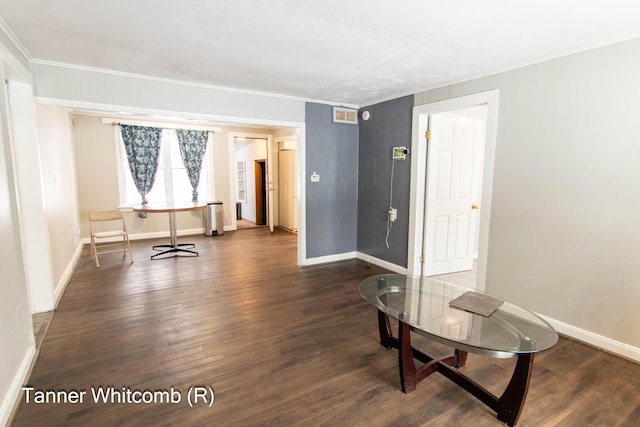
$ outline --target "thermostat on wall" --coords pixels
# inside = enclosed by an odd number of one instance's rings
[[[393,147],[393,150],[392,159],[397,160],[405,160],[407,155],[409,151],[406,147],[402,146],[396,146],[398,147]]]

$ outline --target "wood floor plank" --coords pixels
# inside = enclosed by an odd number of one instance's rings
[[[133,242],[135,263],[131,264],[118,253],[100,256],[101,268],[96,270],[87,250],[83,255],[49,326],[28,384],[39,390],[89,390],[93,387],[146,390],[179,390],[182,400],[176,404],[95,403],[88,397],[83,404],[27,404],[23,397],[13,419],[12,426],[115,425],[148,425],[427,426],[456,425],[493,426],[502,425],[487,407],[441,375],[432,375],[409,394],[401,393],[396,350],[386,350],[378,343],[376,311],[359,296],[357,288],[361,279],[385,271],[357,260],[303,268],[296,267],[296,236],[278,229],[273,235],[264,227],[227,233],[221,237],[189,236],[178,240],[194,242],[201,256],[150,261],[151,245],[165,243],[163,239]],[[555,348],[536,356],[530,390],[519,424],[523,426],[640,426],[640,366],[563,337]],[[498,395],[506,386],[515,361],[470,355],[463,371]],[[212,387],[216,396],[212,406],[198,405],[192,409],[185,401],[190,386]],[[443,347],[416,335],[415,343],[431,352],[444,352]]]

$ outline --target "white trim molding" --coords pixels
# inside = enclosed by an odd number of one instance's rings
[[[596,348],[633,361],[640,363],[640,348],[629,345],[612,339],[551,318],[541,314],[537,314],[549,323],[561,334],[587,344]]]
[[[16,48],[24,57],[27,61],[32,62],[33,58],[30,53],[7,24],[5,20],[0,16],[0,31],[2,31],[13,44]]]
[[[173,123],[166,121],[159,121],[133,120],[109,118],[102,118],[100,123],[108,125],[123,125],[146,126],[159,127],[165,129],[182,129],[204,131],[208,131],[218,133],[222,130],[220,127],[204,126],[199,124],[179,123]]]
[[[202,120],[208,122],[214,122],[223,125],[235,126],[250,125],[257,125],[271,127],[300,127],[303,122],[287,121],[253,118],[242,116],[230,116],[215,114],[208,114],[174,110],[167,110],[138,107],[134,106],[83,101],[63,98],[54,98],[38,96],[34,96],[36,103],[54,106],[58,106],[78,110],[82,110],[83,114],[93,115],[102,117],[112,115],[116,117],[121,117],[124,112],[129,115],[148,116],[162,116],[167,121],[179,119],[182,120]]]
[[[115,76],[172,84],[173,85],[181,85],[198,88],[242,94],[284,99],[297,101],[318,103],[330,105],[341,106],[357,109],[359,106],[355,104],[347,104],[331,101],[323,100],[266,92],[207,84],[154,76],[132,73],[120,71],[60,62],[33,58],[29,55],[29,63],[53,67],[64,68],[74,70],[105,74]]]
[[[0,425],[2,426],[7,425],[11,417],[15,407],[17,407],[19,398],[21,394],[23,385],[28,379],[36,354],[36,348],[34,341],[27,350],[18,370],[3,400],[0,405]]]
[[[408,274],[407,268],[380,259],[361,252],[357,252],[356,255],[357,259],[373,264],[379,267],[387,269],[395,273],[400,274]]]
[[[329,255],[306,259],[303,263],[298,263],[298,265],[302,267],[323,264],[348,260],[357,259],[391,271],[398,274],[407,274],[407,268],[380,259],[358,251],[352,251],[339,254]]]
[[[423,251],[426,184],[427,173],[426,165],[428,146],[425,142],[425,132],[428,128],[429,116],[437,113],[486,104],[487,108],[486,132],[481,204],[484,208],[480,211],[479,248],[477,267],[477,289],[484,290],[485,286],[489,238],[489,223],[493,184],[493,175],[497,130],[499,90],[492,90],[449,99],[432,103],[413,106],[412,144],[409,219],[407,270],[409,274],[417,276],[423,274],[421,258]]]
[[[305,262],[298,265],[302,267],[309,266],[322,264],[343,261],[348,260],[356,258],[356,253],[355,251],[349,252],[338,254],[323,256],[312,258],[308,258],[303,261]]]
[[[54,292],[54,310],[56,309],[61,298],[68,284],[69,283],[77,265],[83,249],[84,247],[84,243],[82,240],[78,245],[72,258],[72,259],[63,273],[60,279],[56,285]],[[85,239],[89,242],[91,240]]]

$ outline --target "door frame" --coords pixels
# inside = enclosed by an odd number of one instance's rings
[[[274,165],[273,157],[273,136],[270,134],[267,140],[267,146],[266,153],[267,157],[265,163],[265,182],[264,182],[266,194],[265,193],[266,200],[267,218],[267,223],[271,233],[274,233],[275,217],[275,211],[274,194],[276,190],[274,186],[274,176],[278,176],[274,169],[278,166]]]
[[[297,257],[296,264],[299,266],[307,265],[306,246],[306,184],[304,178],[306,174],[306,165],[305,161],[306,151],[306,125],[304,121],[300,122],[286,122],[268,121],[255,119],[247,121],[247,123],[255,123],[271,125],[275,128],[280,127],[289,127],[295,130],[297,145],[296,155],[297,173],[297,206],[298,214]],[[267,137],[271,134],[245,132],[241,132],[234,130],[227,133],[227,152],[229,169],[227,173],[228,179],[229,196],[235,211],[236,201],[235,164],[234,136],[248,136],[261,135],[257,137]],[[237,222],[234,214],[231,217],[231,230],[237,230]],[[242,126],[242,123],[238,123],[237,126]],[[225,118],[227,122],[230,119]]]
[[[477,277],[476,287],[481,290],[485,289],[488,254],[488,243],[491,207],[498,112],[499,89],[479,93],[422,105],[418,105],[413,108],[411,162],[410,204],[407,272],[411,275],[422,275],[423,264],[421,260],[424,244],[424,223],[427,170],[426,166],[428,148],[425,137],[428,126],[430,115],[485,104],[487,105],[487,115],[483,179],[482,183],[481,210],[480,214],[478,252]]]
[[[229,162],[229,194],[231,197],[232,211],[235,212],[235,207],[237,202],[236,173],[235,142],[235,138],[263,139],[267,141],[271,135],[267,133],[239,132],[234,130],[227,134]],[[236,231],[237,227],[236,214],[231,214],[231,229]],[[250,167],[248,164],[246,167]]]

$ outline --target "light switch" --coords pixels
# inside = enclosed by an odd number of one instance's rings
[[[311,182],[315,183],[320,182],[320,175],[315,172],[313,172],[310,177]]]

